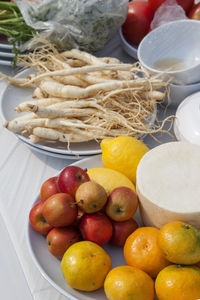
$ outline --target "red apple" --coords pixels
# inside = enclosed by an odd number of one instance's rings
[[[112,223],[113,227],[113,232],[112,236],[111,241],[114,245],[119,246],[119,247],[124,246],[126,240],[128,236],[138,228],[138,226],[137,222],[133,219],[132,218],[128,220],[121,222],[117,222],[113,221]]]
[[[110,239],[112,235],[112,224],[108,217],[100,213],[95,213],[91,214],[85,214],[81,219],[79,227],[81,233],[84,240],[88,240],[96,243],[99,245],[103,245],[107,243]]]
[[[43,207],[44,202],[40,202],[42,201],[38,202],[32,207],[32,208],[29,214],[29,219],[30,223],[34,229],[35,230],[40,233],[46,235],[53,227],[49,224],[46,221],[42,213]]]
[[[47,222],[48,223],[55,227],[64,227],[70,225],[76,220],[77,214],[77,206],[72,196],[68,194],[64,193],[58,193],[53,195],[45,201],[44,202],[42,213]]]
[[[46,242],[48,246],[48,249],[52,255],[56,256],[58,258],[62,258],[66,250],[73,244],[79,241],[80,241],[80,234],[75,228],[71,227],[65,227],[61,228],[53,228],[48,234],[46,238]]]
[[[58,178],[58,185],[60,189],[61,192],[68,193],[72,195],[73,196],[75,196],[76,191],[81,184],[85,182],[91,180],[86,172],[86,171],[79,167],[75,166],[69,166],[65,168],[64,168],[62,172],[60,174]]]
[[[58,186],[58,177],[52,177],[48,179],[42,184],[40,191],[40,197],[41,201],[45,201],[46,200],[51,196],[55,194],[60,192]]]
[[[135,213],[137,209],[138,203],[138,198],[136,193],[131,189],[127,187],[118,187],[113,190],[110,193],[106,207],[106,213],[112,220],[117,221],[125,221],[131,218]]]

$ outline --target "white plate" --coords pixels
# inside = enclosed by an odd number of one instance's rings
[[[66,282],[62,274],[60,267],[60,261],[52,255],[49,252],[45,241],[45,237],[34,231],[29,222],[27,217],[28,224],[27,225],[27,238],[29,250],[33,260],[39,270],[46,280],[60,292],[71,300],[102,300],[107,299],[102,288],[96,291],[92,292],[80,292],[71,288]],[[113,246],[109,244],[103,247],[107,252],[110,256],[112,261],[112,268],[121,265],[127,265],[123,256],[123,249],[118,247]],[[80,167],[84,169],[87,168],[102,167],[101,155],[97,155],[77,162],[73,164]],[[33,206],[39,199],[39,194],[34,200]],[[139,220],[137,220],[139,224],[141,224]]]
[[[3,43],[2,41],[0,44],[0,48],[12,50],[11,49],[14,47],[6,42]]]
[[[12,66],[12,61],[10,60],[6,60],[0,59],[0,65],[11,66]]]
[[[137,60],[138,60],[137,51],[138,47],[135,47],[127,42],[122,32],[122,30],[120,27],[119,33],[121,41],[122,49],[123,47],[124,51],[132,57],[136,59]]]
[[[30,143],[29,139],[23,136],[16,134],[17,137],[22,141],[28,144],[38,148],[42,150],[64,155],[76,155],[85,156],[99,154],[102,152],[101,148],[99,143],[94,140],[86,142],[76,143],[70,143],[70,149],[67,148],[67,143],[64,143],[52,141],[42,142],[38,144],[34,144]],[[19,116],[19,115],[14,109],[18,104],[24,101],[32,100],[32,96],[33,88],[22,88],[11,85],[7,85],[2,94],[0,101],[0,111],[2,119],[6,121],[9,121]],[[19,73],[16,77],[19,78],[25,77],[34,71],[28,69]],[[155,120],[157,110],[156,109],[152,116],[151,120],[149,122],[149,127],[151,127]],[[139,138],[143,140],[146,135],[144,135]]]
[[[3,92],[0,101],[1,115],[3,120],[9,121],[19,116],[19,115],[14,109],[18,104],[24,101],[28,100],[32,100],[32,96],[33,88],[22,88],[11,85],[7,85],[7,86]],[[53,152],[57,154],[70,155],[92,155],[101,153],[101,149],[99,144],[95,141],[88,141],[90,142],[75,143],[71,143],[69,151],[66,143],[53,142],[47,142],[43,144],[36,144],[33,146],[42,150],[47,151]],[[18,78],[25,77],[32,72],[29,68],[19,73],[16,77]],[[34,145],[26,138],[20,135],[20,140],[25,142],[31,145]]]
[[[12,60],[14,58],[15,54],[11,52],[0,51],[0,57],[1,57]]]
[[[64,159],[71,160],[79,160],[85,158],[85,156],[75,155],[68,155],[56,153],[50,151],[39,149],[41,148],[35,147],[36,146],[29,144],[31,143],[26,143],[25,141],[21,141],[24,143],[32,150],[44,155],[47,155],[52,157]],[[20,137],[19,138],[20,140]]]
[[[6,41],[2,41],[2,39],[0,39],[1,43],[0,41],[0,65],[11,66],[12,66],[12,60],[14,56],[14,52],[13,54],[12,51],[13,46],[11,45]]]

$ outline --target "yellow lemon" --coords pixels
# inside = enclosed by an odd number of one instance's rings
[[[82,241],[74,244],[68,248],[63,257],[61,263],[61,269],[67,283],[73,288],[83,291],[93,291],[98,289],[102,287],[104,283],[105,278],[111,267],[111,260],[109,256],[102,247],[92,242],[88,241]]]
[[[93,169],[88,169],[88,171],[87,172],[91,180],[94,181],[102,186],[103,186],[107,193],[108,194],[115,188],[122,186],[125,186],[130,188],[134,191],[135,191],[135,187],[134,185],[126,176],[119,172],[108,168],[91,168]]]
[[[125,175],[135,184],[136,182],[136,171],[140,160],[143,156],[149,149],[143,142],[136,139],[132,137],[126,136],[120,136],[113,139],[104,139],[101,141],[102,157],[102,162],[104,167],[112,169],[120,172]]]

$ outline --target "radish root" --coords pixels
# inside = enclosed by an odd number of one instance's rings
[[[166,118],[163,122],[153,122],[156,117],[156,110],[157,104],[162,102],[168,89],[169,82],[164,82],[160,76],[151,76],[141,68],[140,63],[132,64],[121,63],[118,59],[108,57],[98,58],[91,54],[74,49],[60,53],[57,50],[53,45],[43,40],[40,46],[20,60],[28,67],[34,68],[34,72],[25,78],[12,78],[0,72],[0,76],[8,81],[12,84],[21,87],[34,87],[32,99],[19,104],[15,109],[19,113],[26,112],[26,115],[4,123],[4,127],[13,132],[26,135],[32,143],[50,142],[53,143],[57,141],[69,144],[73,142],[82,142],[92,140],[100,140],[104,138],[113,138],[121,135],[132,136],[138,138],[145,134],[153,134],[159,132],[170,132],[174,116]],[[168,128],[164,130],[164,124],[169,123]]]

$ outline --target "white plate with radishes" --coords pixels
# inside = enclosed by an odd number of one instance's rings
[[[52,255],[49,251],[46,243],[45,236],[35,231],[28,221],[27,228],[27,235],[28,245],[32,259],[39,270],[46,280],[53,286],[62,294],[66,296],[71,300],[79,300],[77,299],[86,300],[100,300],[107,299],[104,292],[103,288],[96,291],[90,292],[83,292],[76,290],[72,288],[67,284],[61,271],[60,264],[61,260]],[[126,265],[126,263],[123,254],[123,247],[117,247],[111,244],[112,243],[108,243],[103,247],[110,256],[112,261],[112,268],[121,265]],[[87,169],[99,167],[102,167],[101,155],[97,155],[89,158],[84,159],[73,164],[73,166],[77,166],[83,169]],[[34,198],[32,207],[34,207],[36,203],[40,201],[40,195],[38,195]],[[136,220],[140,223],[137,219],[136,216]],[[58,174],[54,175],[57,176]]]

